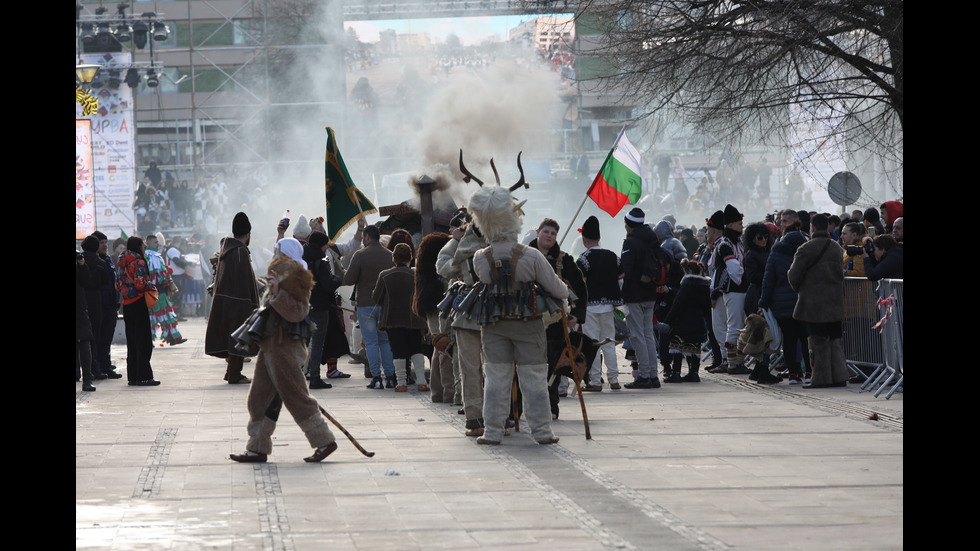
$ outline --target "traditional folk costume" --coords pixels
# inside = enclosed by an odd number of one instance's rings
[[[515,369],[523,397],[524,411],[533,439],[542,445],[558,442],[552,430],[547,385],[547,342],[543,320],[532,310],[529,316],[521,298],[537,284],[555,299],[568,299],[569,291],[542,253],[536,249],[518,244],[522,218],[520,210],[506,187],[485,185],[480,188],[470,199],[468,208],[481,232],[491,245],[474,254],[474,270],[495,304],[504,306],[498,311],[480,317],[482,345],[486,377],[484,397],[485,434],[478,439],[479,444],[500,444],[511,407],[511,395]],[[460,169],[468,177],[463,180],[474,179],[460,162]],[[525,184],[522,170],[521,179],[512,189]]]
[[[306,322],[310,307],[309,299],[314,284],[312,276],[301,259],[302,246],[296,239],[286,238],[276,244],[277,253],[268,266],[269,278],[278,278],[279,286],[277,293],[272,294],[271,287],[262,295],[261,306],[268,309],[267,317],[247,401],[249,420],[247,427],[248,439],[245,454],[231,454],[230,459],[241,462],[264,462],[272,451],[272,438],[281,408],[285,406],[316,452],[303,460],[317,463],[337,449],[336,440],[316,402],[309,392],[303,371],[299,368],[307,358],[306,336],[294,332],[291,328]]]
[[[155,306],[149,309],[151,325],[154,339],[160,338],[162,347],[164,342],[172,345],[184,341],[177,327],[178,323],[175,308],[166,290],[170,287],[172,276],[171,270],[165,263],[159,251],[152,248],[147,248],[146,253],[150,282],[157,287],[160,296]]]

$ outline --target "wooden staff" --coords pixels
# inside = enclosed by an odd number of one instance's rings
[[[571,367],[582,412],[585,429],[586,440],[592,440],[583,393],[581,389],[581,381],[577,370],[570,337],[570,333],[565,308],[563,303],[561,310],[562,320],[566,344],[566,351],[569,357]]]
[[[318,405],[320,412],[340,430],[353,444],[362,454],[368,457],[373,457],[376,452],[370,452],[364,449],[348,431],[334,418],[321,406]]]
[[[517,393],[518,387],[516,366],[516,362],[512,365],[514,366],[512,390],[512,412],[514,419],[514,426],[515,432],[519,432],[519,417],[517,399]]]

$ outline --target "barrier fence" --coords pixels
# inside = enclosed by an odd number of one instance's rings
[[[891,388],[885,399],[890,398],[903,384],[903,313],[902,302],[903,280],[887,279],[876,282],[861,278],[845,278],[845,296],[844,345],[849,369],[864,376],[866,371],[858,368],[863,367],[871,370],[860,390],[875,391],[876,398],[887,388]]]

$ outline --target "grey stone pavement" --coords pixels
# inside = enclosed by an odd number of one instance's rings
[[[268,464],[238,464],[227,456],[244,450],[248,385],[228,385],[222,380],[224,363],[203,354],[204,319],[194,318],[179,325],[188,343],[155,349],[152,364],[159,387],[129,387],[125,379],[97,381],[97,392],[84,393],[76,382],[76,549],[362,550],[465,549],[865,550],[903,548],[903,392],[887,400],[855,387],[809,390],[783,383],[765,387],[736,376],[703,374],[700,384],[683,383],[650,390],[608,390],[584,395],[592,439],[587,441],[578,397],[563,399],[554,430],[561,440],[556,446],[537,445],[524,430],[512,434],[499,446],[480,446],[464,435],[463,418],[451,404],[433,403],[426,394],[367,390],[362,367],[340,359],[340,368],[353,377],[331,380],[334,388],[313,391],[315,398],[375,457],[364,456],[336,429],[340,449],[321,464],[303,463],[312,450],[284,408]],[[113,361],[125,372],[125,346],[113,346]]]

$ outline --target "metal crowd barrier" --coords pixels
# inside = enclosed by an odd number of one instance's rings
[[[843,341],[849,370],[854,375],[865,378],[865,383],[872,379],[866,374],[868,370],[875,376],[883,369],[885,362],[882,340],[877,330],[871,328],[880,319],[877,306],[878,299],[876,289],[877,283],[864,278],[845,277],[844,295],[845,316],[843,322]],[[866,367],[863,371],[860,366]]]
[[[874,395],[877,399],[886,388],[891,388],[885,398],[889,399],[898,389],[902,388],[904,377],[904,367],[903,363],[904,339],[903,279],[885,279],[880,281],[878,292],[878,309],[881,317],[877,325],[880,333],[885,359],[885,364],[877,378],[866,389],[872,390],[880,380],[881,384]]]
[[[860,390],[872,391],[876,389],[875,398],[890,387],[886,399],[890,398],[903,384],[903,317],[902,298],[903,280],[889,279],[874,282],[861,278],[845,278],[845,302],[844,343],[849,369],[865,378]],[[869,376],[856,367],[861,365],[872,370]]]

